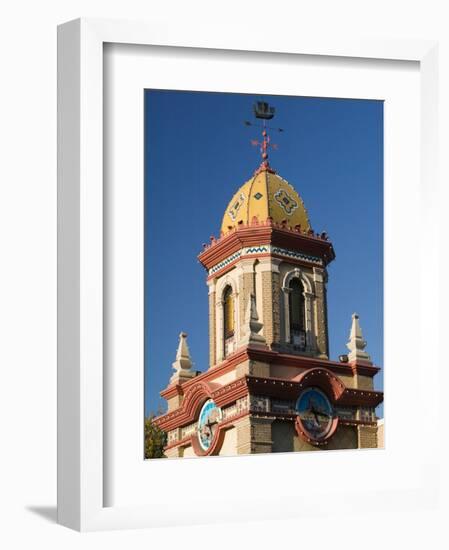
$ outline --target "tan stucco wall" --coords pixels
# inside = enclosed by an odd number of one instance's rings
[[[183,397],[184,396],[179,395],[175,395],[175,396],[167,400],[168,412],[170,412],[180,407],[182,403]]]
[[[189,447],[185,447],[183,453],[183,457],[197,457],[197,456],[194,451],[192,446],[187,446]]]
[[[259,376],[264,377],[270,377],[270,364],[266,363],[255,361],[246,360],[236,366],[236,378],[240,378],[245,375]]]
[[[235,423],[235,427],[237,431],[237,454],[250,454],[251,450],[251,428],[249,416],[245,416],[239,420]]]
[[[237,429],[234,427],[226,430],[224,440],[221,448],[218,456],[235,456],[237,453]]]
[[[327,324],[326,323],[327,319],[326,308],[324,281],[322,277],[315,273],[315,310],[314,312],[315,320],[316,342],[318,351],[321,357],[328,358]]]
[[[223,385],[227,384],[231,382],[237,378],[237,374],[235,370],[234,370],[220,376],[216,378],[211,379],[211,382]]]
[[[377,448],[377,426],[358,426],[358,444],[359,448]]]
[[[378,422],[377,442],[378,448],[385,448],[384,431],[384,419],[380,419]]]
[[[239,272],[239,290],[238,303],[236,305],[239,311],[239,316],[241,320],[240,327],[240,331],[238,334],[239,341],[244,335],[243,333],[244,329],[245,314],[250,294],[254,292],[254,276],[252,271],[245,271],[247,270]],[[246,264],[245,268],[251,269],[250,265]],[[241,266],[243,269],[244,265]]]
[[[291,380],[293,378],[306,370],[305,368],[298,368],[294,367],[271,364],[270,369],[270,376],[277,378],[283,378]]]
[[[325,446],[315,446],[308,443],[301,439],[295,432],[293,450],[296,451],[307,451],[326,450],[349,449],[356,449],[358,440],[357,437],[357,429],[352,426],[339,426],[335,434]],[[294,430],[293,422],[292,424],[292,429]]]

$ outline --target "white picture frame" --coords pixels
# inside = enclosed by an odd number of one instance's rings
[[[410,134],[419,133],[420,172],[414,192],[421,193],[424,221],[434,239],[428,244],[421,233],[417,238],[421,247],[426,243],[426,263],[420,255],[417,261],[422,281],[432,280],[434,284],[420,286],[422,319],[438,318],[439,285],[435,270],[439,263],[438,176],[436,159],[438,148],[437,78],[443,68],[436,41],[367,39],[355,36],[344,39],[283,36],[281,32],[266,37],[250,31],[230,37],[224,28],[210,28],[198,39],[178,25],[169,30],[150,23],[82,19],[61,25],[58,30],[58,335],[58,523],[80,530],[147,527],[282,516],[273,510],[254,510],[253,501],[292,504],[294,496],[287,487],[277,494],[253,484],[249,496],[236,499],[218,492],[208,496],[208,510],[199,518],[200,498],[191,497],[191,508],[159,506],[133,499],[132,492],[117,500],[108,486],[111,476],[106,466],[109,447],[105,418],[116,405],[111,403],[112,390],[105,378],[105,301],[109,297],[104,285],[104,259],[107,224],[104,218],[104,120],[103,87],[105,44],[157,46],[176,58],[178,48],[221,52],[231,58],[245,52],[257,52],[273,61],[278,56],[320,56],[330,61],[340,58],[363,65],[363,60],[389,60],[415,62],[419,73],[420,103],[419,125],[414,124]],[[428,445],[417,458],[409,477],[400,487],[365,490],[370,499],[370,508],[403,506],[416,511],[424,502],[437,504],[438,480],[434,470],[442,459],[438,454],[439,404],[434,400],[420,421],[431,425]],[[254,472],[262,472],[268,461],[282,460],[282,471],[292,472],[299,455],[278,457],[264,456],[220,460],[154,461],[153,476],[168,480],[168,469],[176,469],[181,480],[186,468],[191,478],[220,469],[237,472],[232,460],[238,460],[238,475],[250,479]],[[426,380],[437,388],[440,375],[441,358],[438,346],[428,346],[425,357],[419,356],[414,371],[418,379],[423,376],[423,361],[427,363]],[[348,487],[347,495],[339,494],[349,514],[357,508],[350,503],[360,496],[360,487]],[[421,339],[438,341],[438,326],[421,323],[418,329]],[[284,517],[307,516],[307,505],[299,499],[296,506],[284,508]],[[315,499],[308,493],[307,502],[314,502],[320,516],[330,512],[319,505],[324,491],[320,486]],[[138,429],[129,443],[133,450],[139,449]],[[333,454],[331,459],[344,468],[342,455]],[[371,451],[362,452],[367,464],[374,460]],[[386,339],[393,340],[396,335],[387,324]],[[123,480],[126,470],[111,473]],[[400,346],[394,350],[401,362]],[[412,208],[420,204],[415,195]],[[212,511],[220,507],[220,518]],[[121,456],[117,461],[129,467]],[[139,482],[140,471],[132,482]],[[321,454],[315,458],[322,464]]]

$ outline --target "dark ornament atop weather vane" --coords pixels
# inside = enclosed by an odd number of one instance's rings
[[[275,113],[275,108],[271,106],[266,102],[262,101],[258,101],[254,103],[253,109],[255,117],[260,119],[269,120],[273,118]]]
[[[254,117],[262,120],[262,124],[256,124],[249,121],[245,121],[245,125],[259,127],[263,129],[262,134],[263,139],[260,141],[255,139],[251,140],[252,146],[260,146],[260,150],[262,158],[262,163],[256,171],[256,173],[263,170],[267,170],[273,173],[275,172],[270,166],[268,159],[268,148],[277,149],[277,144],[271,142],[270,138],[267,131],[268,129],[283,133],[283,128],[273,128],[266,125],[266,121],[272,119],[275,114],[275,108],[264,101],[256,101],[253,106]]]

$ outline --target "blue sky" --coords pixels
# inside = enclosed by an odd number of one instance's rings
[[[171,377],[180,331],[187,332],[190,351],[197,370],[205,371],[208,366],[208,298],[205,271],[196,258],[211,235],[218,236],[224,211],[233,194],[251,175],[260,162],[259,150],[251,145],[250,140],[261,137],[258,129],[245,127],[244,121],[253,119],[252,104],[261,96],[253,95],[145,90],[145,412],[165,410],[165,401],[158,396]],[[304,201],[313,230],[327,232],[334,246],[337,259],[329,265],[328,306],[330,353],[333,360],[346,351],[352,312],[357,312],[372,360],[379,366],[383,366],[383,105],[382,101],[274,96],[263,96],[277,110],[271,125],[285,129],[283,133],[272,134],[272,142],[278,143],[278,150],[270,152],[270,162],[274,169],[294,186]],[[383,374],[376,376],[375,389],[383,389]]]

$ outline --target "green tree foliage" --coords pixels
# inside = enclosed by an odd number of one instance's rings
[[[153,420],[156,415],[152,413],[147,417],[145,419],[145,459],[154,458],[166,458],[163,451],[167,440],[167,434],[154,424]]]

